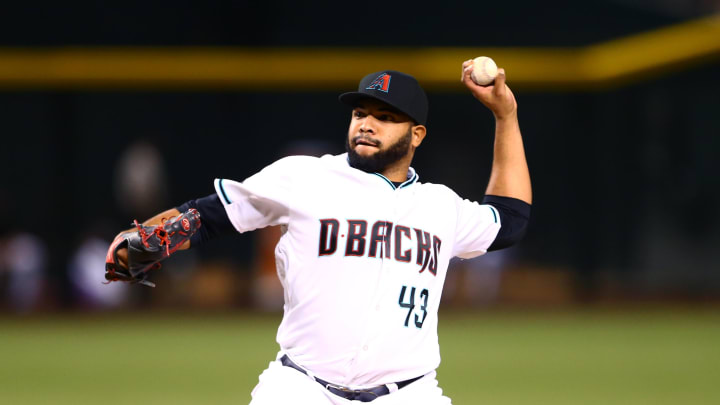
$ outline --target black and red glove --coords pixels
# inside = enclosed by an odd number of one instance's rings
[[[137,230],[125,232],[118,235],[109,248],[106,258],[106,270],[105,277],[108,282],[121,281],[132,283],[138,283],[152,287],[156,285],[147,280],[148,271],[162,267],[160,262],[172,254],[200,228],[201,224],[199,212],[195,209],[191,209],[177,216],[163,221],[161,225],[146,226],[134,221]],[[118,257],[118,249],[127,248],[127,265],[122,264]]]

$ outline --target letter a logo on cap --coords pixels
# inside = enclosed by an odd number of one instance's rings
[[[373,90],[371,89],[382,91],[388,94],[391,77],[388,73],[383,73],[372,81],[366,90]]]

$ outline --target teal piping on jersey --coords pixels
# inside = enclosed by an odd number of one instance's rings
[[[383,175],[379,173],[371,173],[381,178],[387,182],[393,189],[398,189],[403,188],[409,186],[413,184],[417,181],[419,177],[415,171],[411,169],[412,176],[407,180],[401,184],[397,187],[395,186],[393,182],[388,179]]]
[[[217,179],[218,188],[221,192],[221,195],[226,203],[226,204],[230,204],[232,203],[228,197],[226,192],[224,189],[223,184],[223,180],[225,179]]]
[[[493,215],[494,221],[496,223],[498,223],[498,218],[499,214],[496,212],[496,208],[491,205],[488,204],[488,206],[490,209]]]
[[[393,190],[406,187],[416,183],[419,177],[415,171],[411,166],[408,171],[409,177],[408,179],[397,187],[387,178],[383,175],[379,173],[371,173],[381,178],[387,182],[393,189]],[[345,161],[351,168],[348,157],[346,152],[345,154],[337,156],[345,156]]]

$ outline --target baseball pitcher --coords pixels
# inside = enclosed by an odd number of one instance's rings
[[[463,63],[461,80],[475,98],[492,111],[496,123],[492,171],[482,203],[464,200],[446,186],[422,182],[410,163],[427,134],[428,101],[424,90],[412,76],[389,69],[364,76],[355,92],[344,93],[338,98],[352,109],[346,142],[346,154],[320,157],[293,156],[280,159],[243,181],[215,179],[215,194],[184,203],[118,235],[107,254],[106,279],[153,285],[146,276],[168,255],[231,232],[244,232],[279,224],[283,232],[275,251],[278,276],[284,288],[284,315],[276,336],[280,351],[261,376],[252,394],[252,405],[303,404],[313,405],[370,402],[377,404],[451,404],[438,385],[435,371],[441,362],[437,334],[439,301],[451,257],[470,258],[512,245],[523,237],[530,215],[531,185],[517,115],[517,105],[501,68],[492,85],[480,86],[471,80],[472,60]]]

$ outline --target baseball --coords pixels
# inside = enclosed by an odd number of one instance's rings
[[[472,79],[477,85],[486,86],[494,82],[495,78],[497,75],[498,71],[496,63],[490,58],[485,56],[479,56],[473,60],[473,70],[471,74]]]

